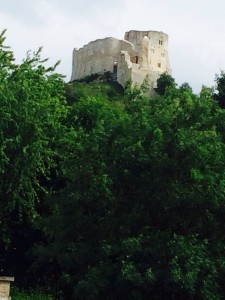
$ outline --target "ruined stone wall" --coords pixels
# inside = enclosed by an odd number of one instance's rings
[[[92,74],[96,74],[97,73],[102,74],[109,71],[113,73],[114,69],[114,65],[118,62],[118,56],[122,50],[128,51],[128,53],[133,57],[133,47],[130,42],[109,37],[111,38],[100,39],[89,43],[82,48],[78,49],[74,49],[73,54],[73,61],[71,81],[81,79]]]
[[[133,63],[131,62],[131,58],[128,52],[126,51],[121,51],[121,52],[118,58],[118,65],[117,78],[117,82],[123,86],[124,88],[128,80],[131,80],[132,76],[133,68]]]

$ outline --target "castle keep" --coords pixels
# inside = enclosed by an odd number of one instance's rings
[[[141,85],[146,77],[148,79],[150,87],[152,88],[156,87],[156,82],[159,76],[164,72],[171,73],[168,54],[168,35],[162,32],[152,31],[138,31],[132,30],[125,33],[124,41],[110,37],[93,41],[79,49],[74,49],[73,54],[73,61],[71,81],[79,80],[93,74],[103,74],[106,72],[111,72],[114,76],[115,80],[124,87],[128,80],[132,80],[133,84]]]

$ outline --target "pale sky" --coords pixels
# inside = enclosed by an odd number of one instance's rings
[[[131,0],[0,0],[0,30],[7,29],[6,42],[12,49],[18,62],[25,58],[28,50],[34,51],[43,45],[43,58],[49,57],[52,66],[56,61],[61,60],[61,64],[56,71],[66,75],[66,81],[70,80],[72,65],[72,52],[74,47],[79,48],[93,40],[110,36],[123,39],[125,31],[134,30],[148,30],[163,31],[169,35],[169,53],[172,75],[180,86],[184,81],[189,83],[195,92],[199,92],[203,84],[211,87],[214,83],[215,74],[225,69],[225,20],[224,16],[225,8],[225,0],[141,0],[137,1]]]

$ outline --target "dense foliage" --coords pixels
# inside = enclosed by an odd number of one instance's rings
[[[13,54],[4,44],[4,31],[0,37],[0,101],[1,105],[0,116],[0,174],[1,178],[0,183],[0,251],[1,273],[18,273],[14,266],[22,265],[19,267],[23,268],[24,263],[22,258],[25,248],[33,243],[34,232],[31,225],[34,223],[37,216],[39,204],[43,196],[47,191],[46,181],[51,171],[56,166],[57,150],[62,132],[62,120],[66,114],[66,110],[63,103],[64,99],[64,84],[62,76],[54,73],[54,68],[45,68],[40,56],[41,48],[36,54],[28,53],[26,59],[20,64],[15,64]]]
[[[225,208],[224,204],[225,180],[224,122],[225,114],[211,98],[211,90],[204,88],[199,96],[193,95],[189,89],[173,89],[167,89],[164,97],[149,97],[137,91],[126,94],[123,108],[100,99],[90,98],[82,99],[73,105],[69,121],[74,130],[74,138],[69,147],[69,152],[61,166],[62,176],[66,178],[67,184],[55,200],[58,204],[50,217],[45,221],[48,237],[50,242],[48,246],[39,246],[36,253],[41,263],[47,264],[49,257],[58,266],[62,275],[59,279],[63,290],[68,292],[67,297],[82,299],[147,299],[150,294],[152,299],[222,299],[223,291],[224,257],[224,228],[223,224]]]
[[[44,67],[40,60],[39,53],[27,57],[21,65],[15,65],[11,52],[3,46],[3,35],[0,49],[0,68],[1,134],[0,152],[1,180],[0,188],[1,198],[1,260],[8,266],[13,257],[14,273],[28,281],[29,285],[42,285],[46,282],[59,299],[154,299],[185,299],[224,300],[225,262],[224,219],[225,213],[225,110],[220,106],[211,89],[203,86],[200,95],[195,95],[187,83],[177,87],[173,78],[163,74],[161,81],[163,89],[154,96],[149,96],[144,88],[127,88],[124,94],[114,83],[98,81],[86,83],[70,83],[65,86],[67,105],[64,98],[64,84],[61,76]],[[216,77],[218,94],[222,96],[224,73]]]
[[[174,88],[176,85],[174,78],[170,75],[166,73],[163,73],[157,80],[157,88],[155,89],[158,94],[160,95],[164,95],[166,91],[167,88]],[[185,84],[185,83],[181,86],[183,87]]]
[[[215,80],[216,85],[215,90],[215,94],[214,92],[213,97],[217,102],[218,100],[218,103],[221,108],[225,108],[225,72],[223,71],[221,71],[219,75],[217,74],[216,73]]]
[[[11,289],[11,295],[13,300],[53,300],[53,297],[42,293],[42,291],[35,290],[33,291],[28,291],[18,290],[17,288],[13,287]]]

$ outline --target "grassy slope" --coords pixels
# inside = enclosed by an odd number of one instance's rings
[[[122,100],[124,94],[124,90],[123,89],[118,83],[114,82],[108,82],[94,81],[89,83],[85,82],[75,82],[66,84],[66,96],[69,103],[73,103],[77,101],[81,98],[94,97],[100,97],[110,101],[118,101]]]

